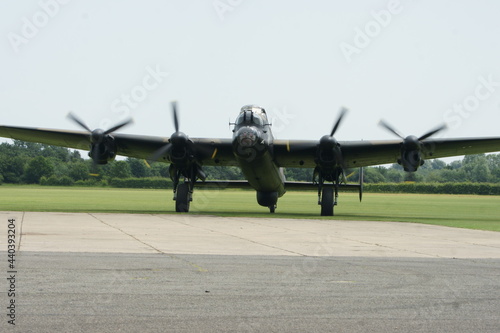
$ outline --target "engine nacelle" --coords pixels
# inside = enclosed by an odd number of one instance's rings
[[[316,167],[313,174],[313,182],[320,178],[327,181],[335,182],[342,173],[342,154],[340,145],[333,136],[326,135],[321,138],[317,149],[315,161]]]
[[[399,160],[398,158],[398,164],[400,164],[406,172],[413,172],[417,171],[419,167],[423,165],[425,162],[421,157],[421,152],[417,150],[411,150],[409,151],[403,151]]]
[[[421,148],[422,144],[418,138],[414,136],[407,136],[401,145],[401,158],[397,162],[403,167],[405,172],[413,172],[417,171],[420,166],[424,164],[425,161],[422,158]]]
[[[90,151],[88,155],[90,157],[93,159],[94,163],[101,165],[107,164],[115,159],[117,153],[117,149],[116,144],[112,136],[108,135],[103,141],[99,143],[91,144]]]

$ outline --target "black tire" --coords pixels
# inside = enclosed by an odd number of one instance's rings
[[[333,190],[333,188],[327,187],[326,187],[322,189],[321,208],[321,216],[333,216],[334,214]]]
[[[275,213],[276,206],[274,205],[270,206],[269,205],[270,213]]]
[[[176,212],[189,212],[189,207],[190,203],[189,198],[189,184],[185,183],[182,183],[178,185],[176,193]]]

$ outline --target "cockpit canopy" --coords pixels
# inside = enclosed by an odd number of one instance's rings
[[[263,126],[268,124],[267,116],[264,108],[254,105],[247,105],[242,107],[240,113],[236,119],[235,124],[237,126],[250,126],[252,125]]]

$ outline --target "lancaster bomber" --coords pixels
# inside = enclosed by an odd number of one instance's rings
[[[239,166],[247,182],[216,181],[220,185],[249,186],[255,189],[258,204],[268,208],[274,214],[279,198],[284,195],[287,187],[314,187],[318,192],[318,203],[321,207],[321,216],[333,216],[340,189],[354,189],[359,191],[361,201],[363,186],[363,167],[383,164],[398,163],[408,172],[414,172],[429,159],[500,151],[500,137],[482,138],[432,139],[433,135],[446,128],[445,124],[419,137],[412,135],[405,137],[384,121],[379,124],[400,138],[396,140],[372,141],[338,141],[334,136],[348,110],[342,107],[340,113],[330,133],[317,140],[275,140],[265,109],[256,105],[247,105],[242,107],[234,123],[232,139],[202,138],[190,138],[180,130],[176,102],[171,102],[175,132],[169,137],[119,134],[114,132],[129,124],[132,120],[125,121],[107,130],[98,129],[92,130],[79,118],[70,113],[69,117],[86,131],[75,131],[7,126],[0,126],[0,136],[15,139],[79,149],[89,149],[89,155],[96,164],[106,164],[118,155],[169,163],[169,173],[172,180],[176,212],[188,212],[195,185],[209,184],[202,166]],[[313,180],[309,183],[287,182],[282,169],[291,168],[313,168]],[[360,167],[360,181],[356,184],[346,184],[345,170]]]

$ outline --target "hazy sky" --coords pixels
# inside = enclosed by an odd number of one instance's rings
[[[1,0],[0,5],[0,124],[67,129],[78,129],[65,118],[69,110],[73,110],[93,128],[110,126],[128,116],[134,117],[135,123],[121,132],[168,136],[174,131],[169,102],[176,99],[179,104],[181,130],[193,137],[230,138],[229,119],[234,120],[241,106],[259,103],[273,120],[275,136],[281,139],[317,139],[330,132],[341,105],[351,110],[335,137],[340,140],[394,139],[392,135],[376,125],[382,117],[405,134],[420,135],[447,120],[451,128],[442,137],[500,136],[500,1],[386,1],[285,1],[243,0],[113,1],[63,0],[13,1]]]

